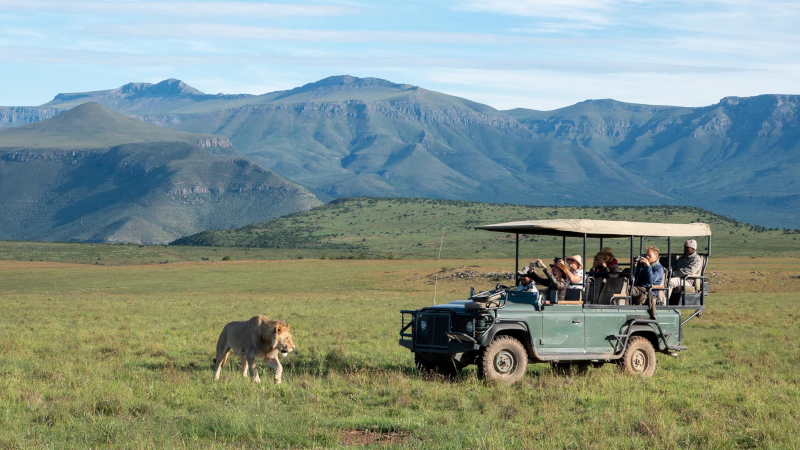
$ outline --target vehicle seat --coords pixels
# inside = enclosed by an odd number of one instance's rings
[[[612,297],[616,295],[628,295],[628,288],[629,282],[628,278],[619,277],[617,278],[611,278],[607,279],[598,296],[597,304],[604,305],[610,305]]]

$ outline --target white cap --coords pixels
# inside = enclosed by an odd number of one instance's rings
[[[696,250],[697,248],[697,241],[693,239],[689,239],[685,241],[684,246],[685,247],[689,247]]]

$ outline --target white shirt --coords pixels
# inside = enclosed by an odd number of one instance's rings
[[[566,288],[571,289],[583,289],[583,279],[584,273],[583,269],[578,269],[574,271],[572,271],[572,274],[577,275],[581,278],[580,279],[579,281],[574,283],[575,282],[570,281],[570,285]]]

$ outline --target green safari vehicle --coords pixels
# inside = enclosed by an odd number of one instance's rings
[[[672,253],[672,238],[708,237],[705,254],[698,252],[703,262],[701,273],[685,276],[667,299],[668,289],[662,286],[652,286],[649,305],[631,305],[631,294],[634,272],[629,262],[619,265],[628,267],[615,277],[599,272],[585,271],[581,289],[568,289],[568,298],[559,302],[555,292],[524,292],[498,284],[494,289],[476,293],[473,287],[468,299],[418,309],[401,311],[400,345],[413,352],[416,367],[421,372],[455,378],[467,365],[476,364],[478,377],[512,384],[523,376],[529,363],[550,363],[555,371],[583,373],[591,366],[598,367],[614,361],[625,373],[651,376],[655,373],[657,352],[676,357],[683,349],[683,327],[691,319],[702,315],[709,286],[704,273],[710,251],[711,231],[706,223],[674,224],[572,219],[556,219],[514,222],[480,226],[476,229],[516,235],[516,270],[519,270],[519,247],[521,235],[561,236],[562,258],[566,256],[567,237],[583,239],[583,261],[586,261],[587,240],[598,240],[602,250],[604,238],[630,241],[630,261],[635,261],[634,246],[637,242],[641,255],[645,238],[667,239],[667,255],[659,255],[666,284],[678,259]],[[683,319],[682,310],[689,310]]]

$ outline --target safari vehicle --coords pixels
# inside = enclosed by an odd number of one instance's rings
[[[603,239],[624,239],[630,242],[630,261],[634,261],[634,246],[637,241],[641,255],[645,238],[667,239],[667,254],[660,256],[665,282],[669,279],[676,259],[672,253],[672,239],[678,237],[708,237],[706,253],[699,253],[703,261],[701,273],[685,278],[669,299],[665,299],[666,287],[651,287],[653,297],[661,295],[664,305],[631,305],[631,288],[634,274],[630,263],[620,264],[628,267],[615,278],[604,278],[602,274],[586,270],[582,289],[567,289],[577,294],[559,302],[554,294],[546,297],[542,292],[518,292],[515,288],[498,285],[493,290],[476,293],[473,287],[468,299],[412,310],[401,310],[400,344],[413,352],[416,367],[422,372],[454,377],[466,366],[476,363],[478,376],[511,384],[524,375],[529,363],[550,363],[556,371],[583,373],[591,366],[598,367],[614,361],[625,373],[652,376],[655,372],[657,351],[675,357],[683,349],[683,327],[689,320],[702,315],[709,286],[704,273],[710,251],[711,228],[705,223],[671,224],[615,221],[558,219],[514,222],[480,226],[476,229],[516,235],[516,268],[518,272],[520,235],[560,236],[562,241],[562,257],[566,257],[567,238],[583,239],[583,261],[586,261],[587,240],[596,239],[603,249]],[[682,320],[682,310],[688,310]]]

